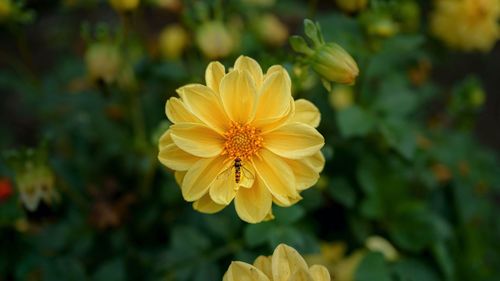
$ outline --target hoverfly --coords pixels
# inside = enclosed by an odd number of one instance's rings
[[[244,165],[241,158],[236,157],[228,167],[217,176],[217,180],[231,181],[231,185],[239,186],[240,185],[250,187],[254,179],[252,172],[247,168]],[[232,175],[234,171],[234,180],[230,180]]]

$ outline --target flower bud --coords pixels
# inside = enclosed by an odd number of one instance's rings
[[[85,56],[85,62],[88,70],[88,74],[92,81],[102,81],[108,84],[114,82],[118,75],[120,71],[122,64],[120,53],[117,47],[111,44],[107,43],[95,43],[90,46],[87,50]]]
[[[358,66],[352,57],[339,45],[335,43],[328,43],[317,48],[311,58],[311,64],[314,70],[323,78],[329,81],[347,84],[354,84],[359,72]]]
[[[384,238],[379,236],[371,236],[366,239],[365,244],[365,245],[369,250],[379,252],[383,254],[386,260],[390,261],[394,261],[398,259],[399,255],[398,251],[397,251],[391,243]]]
[[[271,14],[266,14],[261,17],[257,22],[257,32],[260,39],[267,44],[271,46],[279,47],[283,45],[287,41],[288,35],[288,30],[286,26],[275,16]]]
[[[156,6],[173,12],[177,12],[181,10],[182,8],[182,4],[181,0],[155,0],[154,2]]]
[[[341,110],[345,108],[350,107],[353,103],[354,99],[354,95],[352,87],[347,86],[343,85],[335,85],[329,94],[329,101],[331,106],[336,110]]]
[[[216,21],[212,21],[204,24],[198,29],[196,36],[196,42],[198,46],[202,52],[207,58],[211,59],[215,59],[224,57],[228,55],[233,51],[235,44],[228,29],[220,22]]]
[[[110,3],[114,10],[115,9],[116,11],[123,12],[130,11],[136,9],[139,4],[139,0],[109,0]]]
[[[180,57],[188,42],[188,34],[182,26],[175,24],[167,26],[163,29],[160,35],[159,40],[159,47],[161,55],[166,59],[172,60],[176,59]]]
[[[368,1],[369,0],[336,0],[336,2],[339,8],[344,11],[350,13],[360,11],[366,8]]]
[[[399,29],[398,25],[392,18],[388,17],[375,17],[367,26],[367,30],[368,34],[385,38],[388,38],[393,36],[398,33]]]

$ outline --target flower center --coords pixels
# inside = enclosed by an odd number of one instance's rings
[[[233,122],[230,128],[224,134],[225,141],[223,154],[227,154],[229,158],[234,158],[238,157],[242,159],[248,159],[254,154],[262,147],[262,143],[263,139],[260,135],[260,130],[256,129],[256,128],[249,125],[242,125],[238,123]]]

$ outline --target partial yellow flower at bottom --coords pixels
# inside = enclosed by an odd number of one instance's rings
[[[258,281],[331,281],[329,272],[325,267],[318,265],[308,266],[306,262],[300,254],[293,248],[284,244],[280,244],[275,250],[272,256],[260,256],[255,260],[253,265],[237,261],[232,263],[223,277],[223,281],[245,281],[247,280]]]
[[[432,33],[451,47],[467,51],[471,51],[476,50],[486,52],[492,48],[500,36],[500,30],[498,25],[498,21],[500,17],[500,2],[497,0],[435,0],[435,8],[431,16],[431,20],[430,25]]]
[[[301,199],[300,192],[314,185],[317,181],[325,160],[320,150],[324,143],[324,138],[316,129],[320,120],[319,110],[311,103],[305,100],[294,101],[291,95],[291,80],[285,69],[278,65],[271,66],[265,74],[257,62],[249,57],[239,56],[232,70],[226,73],[224,66],[217,62],[210,63],[206,70],[206,85],[190,84],[178,89],[179,98],[174,97],[167,100],[166,113],[173,125],[160,137],[158,158],[162,164],[176,171],[176,180],[180,183],[183,197],[186,201],[193,202],[194,209],[206,213],[214,213],[220,211],[234,200],[236,210],[240,218],[251,223],[257,223],[271,217],[271,207],[273,202],[280,206],[291,206]]]

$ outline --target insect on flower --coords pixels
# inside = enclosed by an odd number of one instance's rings
[[[254,178],[253,174],[246,165],[240,157],[237,157],[232,160],[227,160],[225,165],[227,166],[215,179],[216,184],[221,184],[228,187],[228,190],[238,191],[240,187],[248,188],[252,187],[254,182]]]

